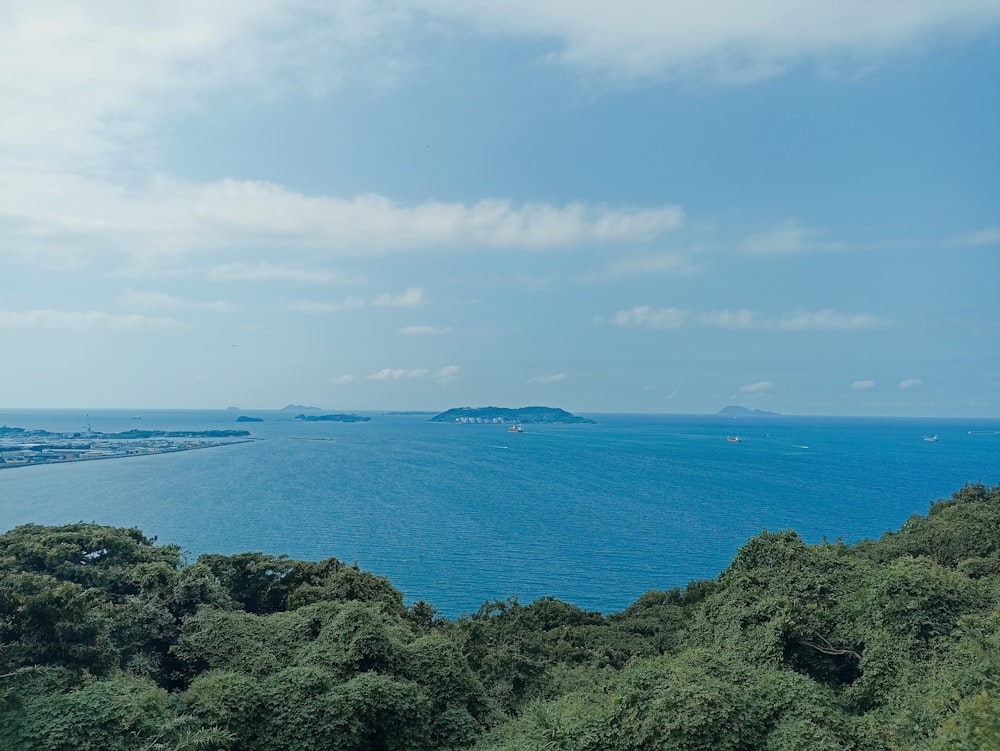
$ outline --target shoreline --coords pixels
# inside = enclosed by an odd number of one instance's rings
[[[168,445],[139,445],[123,441],[121,445],[107,445],[101,447],[102,453],[87,455],[83,452],[93,452],[93,448],[66,448],[67,453],[62,455],[44,454],[39,453],[36,460],[33,456],[24,457],[25,451],[36,453],[34,449],[12,449],[0,452],[0,470],[94,461],[133,458],[243,444],[257,441],[262,439],[250,437],[235,439],[227,439],[193,444],[179,443]],[[4,460],[3,455],[15,451],[21,455],[17,461]],[[48,451],[58,451],[60,447],[52,447]],[[81,453],[74,455],[70,454],[76,451]]]

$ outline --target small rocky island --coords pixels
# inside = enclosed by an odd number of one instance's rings
[[[492,424],[520,423],[525,424],[595,424],[594,420],[575,415],[558,408],[538,406],[515,408],[503,408],[490,406],[479,408],[454,408],[432,417],[431,422],[483,423]]]
[[[717,414],[724,416],[731,416],[735,417],[746,416],[780,416],[780,413],[757,409],[749,409],[745,407],[737,405],[730,405],[721,409]]]
[[[264,422],[263,418],[243,415],[241,415],[236,418],[236,422],[240,423],[257,422]]]
[[[361,416],[353,414],[325,414],[315,415],[299,414],[293,419],[310,422],[345,422],[349,423],[358,422],[366,422],[372,419],[367,416]]]

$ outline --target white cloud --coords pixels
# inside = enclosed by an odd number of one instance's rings
[[[143,189],[125,190],[109,182],[0,162],[5,178],[0,187],[0,237],[12,246],[28,237],[85,237],[129,255],[166,255],[251,246],[286,246],[291,242],[317,248],[330,255],[353,256],[433,248],[465,251],[468,247],[537,250],[646,240],[676,228],[683,222],[683,211],[675,206],[613,208],[572,203],[561,206],[534,203],[517,205],[505,200],[486,200],[471,204],[429,201],[405,207],[382,195],[369,194],[348,198],[304,195],[270,182],[227,180],[201,184],[184,183],[161,176]]]
[[[442,327],[438,327],[423,325],[414,325],[400,328],[399,333],[406,335],[428,336],[429,335],[442,335],[452,332],[452,327],[448,326]]]
[[[440,383],[450,383],[459,380],[460,376],[458,374],[460,370],[460,366],[456,365],[448,365],[438,370],[434,375],[434,380]]]
[[[694,312],[674,307],[656,309],[645,304],[625,310],[618,311],[611,320],[611,324],[625,328],[642,327],[656,329],[677,329],[690,324],[711,328],[786,331],[792,332],[817,330],[844,331],[869,329],[888,325],[887,321],[870,314],[847,314],[828,309],[813,312],[797,311],[778,316],[761,316],[748,309],[732,310],[724,309],[702,312]],[[596,318],[595,323],[602,323],[604,319]]]
[[[423,305],[424,297],[424,290],[421,288],[409,288],[403,292],[395,295],[388,293],[382,293],[376,296],[371,304],[377,307],[419,307]]]
[[[805,249],[809,240],[811,232],[796,222],[792,221],[787,221],[768,231],[750,236],[743,242],[743,249],[746,253],[761,255],[770,255],[789,254],[799,252]]]
[[[346,384],[354,382],[356,380],[352,374],[347,374],[337,377],[331,378],[331,382],[337,384]]]
[[[445,384],[459,380],[460,366],[452,364],[442,367],[435,371],[424,368],[405,369],[399,368],[383,368],[369,375],[368,380],[383,381],[414,380],[429,378],[439,383]]]
[[[423,378],[429,375],[430,371],[421,368],[413,369],[385,368],[368,375],[368,380],[397,380]]]
[[[828,309],[818,311],[814,312],[799,311],[787,314],[772,322],[765,325],[769,328],[774,328],[784,331],[830,330],[859,330],[877,328],[888,323],[871,314],[847,314]]]
[[[370,299],[365,299],[353,296],[349,296],[339,301],[299,301],[285,304],[283,308],[292,312],[326,314],[369,307],[413,308],[422,306],[424,299],[424,290],[420,288],[410,288],[399,294],[381,293]]]
[[[838,63],[854,60],[870,61],[880,55],[912,49],[951,32],[972,33],[998,23],[1000,8],[991,0],[953,0],[949,2],[898,0],[876,0],[823,3],[788,0],[748,3],[737,0],[706,0],[696,3],[662,0],[621,0],[613,4],[599,0],[552,0],[502,0],[454,2],[447,0],[426,0],[423,5],[461,19],[482,32],[532,36],[556,44],[551,58],[572,67],[620,78],[696,78],[731,84],[756,81],[785,72],[800,63],[815,61]]]
[[[625,328],[644,327],[655,329],[677,329],[684,325],[688,314],[679,308],[671,308],[655,309],[648,305],[640,305],[627,310],[618,311],[612,320],[613,325]]]
[[[245,101],[273,99],[292,91],[322,97],[354,79],[386,88],[417,69],[416,55],[436,33],[460,31],[531,38],[552,47],[550,59],[575,69],[610,77],[651,79],[675,77],[736,83],[759,80],[811,61],[871,60],[886,53],[918,48],[944,35],[984,32],[1000,20],[1000,8],[994,0],[875,0],[828,3],[780,0],[749,4],[738,0],[706,0],[696,3],[662,0],[488,0],[360,0],[320,3],[310,0],[226,0],[129,3],[93,2],[83,5],[65,0],[8,0],[0,30],[0,101],[4,101],[4,117],[0,119],[0,141],[30,160],[60,161],[68,156],[89,165],[115,154],[144,156],[153,143],[152,126],[193,109],[221,89]]]
[[[234,263],[213,267],[207,270],[207,278],[226,281],[245,281],[258,282],[285,281],[297,283],[322,285],[336,282],[347,283],[354,283],[360,280],[349,278],[328,269],[285,266],[263,262],[256,264]]]
[[[147,138],[152,124],[196,106],[196,96],[220,88],[232,88],[246,97],[252,86],[258,98],[272,97],[283,90],[296,89],[319,95],[338,87],[345,78],[380,76],[379,69],[392,68],[394,57],[389,36],[407,32],[409,13],[377,1],[316,3],[305,0],[220,0],[209,3],[185,0],[131,4],[126,8],[114,2],[93,2],[84,7],[72,2],[12,0],[5,4],[4,22],[0,27],[0,100],[5,102],[5,117],[0,120],[0,142],[16,145],[31,158],[60,159],[70,156],[89,163],[118,151],[132,151]]]
[[[533,377],[528,380],[528,383],[545,384],[550,384],[562,382],[566,379],[566,375],[563,373],[558,373],[556,374],[543,374]]]
[[[740,388],[740,392],[746,394],[759,394],[771,391],[775,388],[775,384],[770,381],[762,381],[745,385]]]
[[[37,329],[60,330],[94,330],[99,329],[121,331],[138,331],[176,327],[177,322],[171,319],[145,316],[136,314],[130,315],[115,315],[97,311],[78,312],[41,309],[26,311],[0,311],[0,329],[17,330]]]
[[[899,388],[905,390],[906,390],[922,385],[923,381],[917,378],[910,378],[902,380],[899,384]]]
[[[697,317],[698,322],[705,326],[718,328],[741,329],[748,329],[753,327],[754,321],[754,315],[751,310],[744,309],[735,311],[725,310],[713,311],[699,314]]]
[[[361,299],[353,297],[348,297],[341,301],[301,301],[285,304],[283,309],[293,312],[312,314],[326,314],[335,313],[347,310],[352,310],[365,307],[369,304]]]
[[[850,387],[851,390],[869,390],[875,388],[876,384],[874,380],[857,380],[852,383]]]
[[[690,259],[680,254],[660,254],[662,255],[636,257],[623,259],[610,266],[604,274],[600,275],[599,280],[609,277],[616,278],[664,274],[673,275],[683,275],[697,273],[701,269],[691,263]]]
[[[950,244],[957,246],[968,246],[972,247],[985,246],[1000,245],[1000,227],[991,227],[956,236],[950,239]]]
[[[123,307],[147,311],[157,309],[180,310],[210,310],[225,312],[239,310],[241,306],[223,301],[192,301],[174,297],[164,293],[142,292],[129,290],[120,299],[120,303]]]

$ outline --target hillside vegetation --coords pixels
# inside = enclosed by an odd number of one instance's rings
[[[434,749],[620,751],[793,751],[968,751],[1000,747],[1000,488],[970,484],[878,541],[807,545],[793,531],[765,532],[749,541],[715,580],[690,583],[684,590],[650,591],[622,612],[605,616],[548,598],[524,606],[513,600],[484,604],[476,614],[445,620],[425,601],[408,606],[390,582],[332,559],[313,563],[256,553],[204,556],[184,565],[178,546],[157,544],[138,530],[79,524],[62,527],[22,526],[0,536],[0,748],[10,751],[110,751],[212,749],[248,751],[426,751]]]

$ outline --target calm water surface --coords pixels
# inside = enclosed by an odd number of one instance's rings
[[[372,415],[371,423],[303,423],[287,412],[247,411],[266,422],[235,425],[235,413],[224,411],[90,412],[94,431],[248,428],[258,440],[247,444],[144,457],[0,470],[0,531],[25,523],[62,524],[79,521],[140,528],[161,542],[179,544],[192,560],[203,551],[229,554],[252,550],[310,560],[332,556],[387,577],[412,601],[424,598],[449,617],[475,610],[484,601],[514,595],[524,603],[549,594],[585,608],[610,612],[622,609],[644,592],[717,576],[745,540],[763,530],[794,528],[808,541],[877,537],[969,482],[1000,482],[1000,433],[968,431],[1000,431],[1000,421],[781,417],[736,420],[715,416],[594,415],[596,426],[526,426],[523,435],[509,435],[503,426],[428,423],[427,416]],[[81,431],[88,416],[84,412],[0,410],[0,424],[53,431]],[[741,443],[728,443],[725,436],[737,434]],[[936,433],[938,443],[922,441]]]

